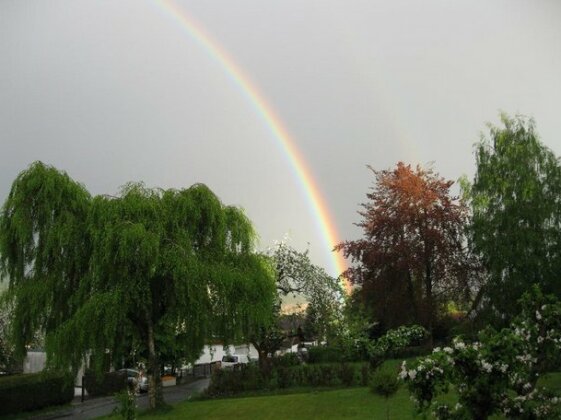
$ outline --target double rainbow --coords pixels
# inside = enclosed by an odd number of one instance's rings
[[[333,271],[339,276],[346,268],[346,262],[342,255],[332,251],[334,246],[340,241],[336,226],[318,186],[313,177],[310,170],[298,148],[281,121],[256,87],[224,49],[207,34],[199,24],[183,10],[171,1],[167,0],[153,0],[159,9],[179,27],[187,35],[198,42],[201,47],[215,60],[238,87],[258,114],[264,121],[276,140],[281,145],[304,192],[316,221],[317,227],[321,233],[330,256]]]

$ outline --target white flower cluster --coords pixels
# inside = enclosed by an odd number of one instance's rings
[[[422,327],[417,325],[411,326],[402,326],[394,330],[390,330],[373,344],[370,350],[371,353],[377,355],[384,355],[392,351],[397,351],[422,340],[427,334],[426,330]]]
[[[514,397],[505,397],[502,402],[502,413],[509,418],[523,416],[525,412],[533,414],[535,418],[552,418],[553,412],[561,402],[561,399],[557,397],[549,397],[535,389],[532,390],[532,391],[522,395],[518,395]],[[529,383],[524,386],[525,389],[530,389],[533,387]]]
[[[399,379],[406,381],[413,381],[417,378],[419,380],[431,380],[435,378],[440,378],[445,374],[445,370],[437,361],[430,358],[425,358],[418,363],[416,367],[409,370],[407,368],[407,364],[404,360],[401,365],[401,369],[399,375],[398,374]]]
[[[493,365],[489,363],[483,359],[483,360],[478,361],[481,368],[484,372],[491,373],[493,369]]]
[[[420,409],[425,410],[431,407],[435,409],[433,413],[437,418],[458,418],[466,415],[478,417],[500,412],[509,418],[529,417],[534,418],[561,418],[561,399],[545,395],[536,389],[536,380],[539,374],[539,367],[556,355],[561,351],[561,302],[541,304],[546,298],[536,293],[537,298],[533,297],[525,302],[525,307],[520,316],[513,320],[512,327],[500,331],[488,330],[480,335],[482,342],[468,343],[456,337],[449,346],[435,348],[432,354],[418,361],[412,369],[408,369],[405,361],[402,365],[399,377],[406,382]],[[434,397],[448,389],[448,385],[454,385],[463,406],[452,407],[434,402]],[[485,401],[489,411],[481,414],[481,401]]]

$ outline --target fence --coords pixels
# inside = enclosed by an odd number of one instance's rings
[[[177,375],[179,378],[186,377],[190,376],[196,378],[209,377],[215,370],[220,369],[221,365],[221,361],[214,361],[216,362],[197,364],[193,365],[187,368],[177,370]]]

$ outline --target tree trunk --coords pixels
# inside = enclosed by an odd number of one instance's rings
[[[425,268],[425,284],[427,303],[428,316],[427,321],[427,329],[429,333],[429,345],[433,348],[433,319],[434,315],[432,287],[432,271],[431,262],[427,261]]]
[[[155,347],[155,342],[153,324],[149,314],[147,314],[147,345],[149,354],[148,357],[147,373],[149,384],[149,405],[150,409],[158,408],[164,405],[161,377],[160,374],[160,367],[157,353]]]
[[[269,373],[269,365],[268,352],[265,346],[260,346],[255,343],[253,343],[253,344],[256,349],[258,353],[258,360],[259,368],[262,373],[267,374]]]
[[[413,317],[416,323],[419,319],[419,314],[417,302],[415,295],[413,281],[411,273],[411,269],[407,268],[407,286],[408,292],[412,307],[413,313]]]

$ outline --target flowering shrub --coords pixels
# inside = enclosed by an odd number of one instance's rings
[[[501,413],[510,418],[552,418],[561,416],[558,398],[537,387],[537,379],[561,349],[561,303],[552,297],[546,296],[536,287],[521,300],[522,312],[513,322],[511,327],[498,332],[488,328],[480,334],[478,342],[468,343],[456,338],[450,347],[435,348],[430,356],[420,360],[411,369],[403,362],[399,378],[408,384],[412,397],[420,411],[427,411],[432,408],[434,416],[440,419],[484,419],[495,413]],[[455,387],[459,397],[459,403],[453,407],[443,404],[437,404],[434,400],[437,395],[447,392],[451,384]]]
[[[427,332],[423,327],[416,325],[411,326],[401,326],[397,329],[391,330],[374,342],[369,342],[367,347],[369,355],[371,359],[371,363],[376,366],[380,364],[385,358],[402,350],[409,346],[418,345],[427,336]]]

